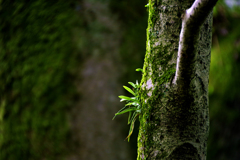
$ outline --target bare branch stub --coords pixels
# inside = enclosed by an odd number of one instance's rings
[[[182,27],[180,35],[178,51],[178,56],[177,61],[176,72],[175,77],[173,81],[173,84],[177,84],[179,88],[185,88],[185,86],[189,84],[189,82],[194,74],[194,67],[195,69],[194,63],[196,59],[196,52],[197,44],[199,36],[200,28],[209,14],[212,10],[218,0],[196,0],[190,8],[186,10],[182,22]]]

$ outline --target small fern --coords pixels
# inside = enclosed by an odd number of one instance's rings
[[[133,90],[126,86],[123,86],[124,88],[125,89],[135,97],[119,96],[120,100],[121,98],[120,102],[125,101],[126,103],[126,105],[121,109],[117,112],[113,118],[113,119],[118,115],[123,114],[129,112],[128,123],[129,125],[130,123],[130,127],[128,137],[127,135],[126,139],[130,140],[130,135],[131,137],[134,128],[134,124],[137,118],[137,116],[141,114],[141,105],[139,97],[139,91],[140,85],[137,80],[135,84],[132,82],[128,82],[133,88]],[[141,71],[142,73],[142,69],[136,69],[136,71]]]

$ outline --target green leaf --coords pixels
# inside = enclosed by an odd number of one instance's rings
[[[143,72],[143,69],[139,68],[137,68],[136,71],[140,71]]]
[[[123,86],[126,90],[135,96],[136,95],[129,87],[125,86]]]
[[[127,82],[135,89],[132,89],[126,86],[123,86],[127,91],[133,95],[135,96],[133,97],[122,96],[124,95],[119,96],[120,100],[121,98],[120,102],[125,101],[128,103],[121,109],[117,112],[113,118],[113,119],[118,115],[123,114],[129,112],[128,120],[128,124],[130,124],[129,134],[128,135],[126,139],[130,140],[130,136],[132,135],[134,128],[134,124],[136,120],[137,116],[141,114],[141,104],[139,98],[138,92],[140,88],[140,85],[136,79],[136,84],[135,84],[132,82]],[[135,70],[143,72],[143,69],[139,68]]]
[[[131,85],[135,88],[136,88],[136,85],[132,82],[127,82]]]
[[[119,96],[119,98],[121,98],[120,102],[127,100],[130,101],[139,101],[135,98],[137,97],[130,97],[132,98],[125,96]]]
[[[127,108],[126,104],[125,107],[124,107],[117,112],[118,113],[126,109]],[[112,120],[115,120],[113,119],[117,116],[116,113]]]
[[[134,118],[135,118],[138,113],[136,112],[134,112],[130,120],[130,123],[132,123]]]
[[[137,109],[136,112],[141,113],[141,110],[139,109]]]
[[[124,113],[137,110],[135,107],[131,107],[129,108],[124,110],[120,112],[115,114],[116,115],[124,114]]]
[[[136,86],[139,87],[139,84],[137,79],[136,82]]]
[[[128,143],[130,139],[130,137],[132,134],[134,128],[134,124],[136,120],[136,117],[140,114],[135,114],[137,115],[133,116],[133,120],[132,120],[130,125],[129,134],[126,139],[128,139]]]
[[[146,6],[145,4],[145,7],[149,7],[149,2]]]
[[[128,123],[129,125],[131,121],[132,112],[129,112]],[[134,111],[134,113],[135,113],[135,112]]]
[[[114,120],[117,115],[114,115],[113,119],[111,120]]]
[[[130,106],[131,105],[136,106],[140,106],[140,103],[138,101],[134,101],[134,102],[129,103],[124,106]]]
[[[130,123],[132,123],[134,119],[134,118],[138,117],[136,116],[140,114],[135,111],[132,116],[131,121],[130,119]]]
[[[141,107],[141,105],[139,105],[138,104],[137,109],[140,109]]]

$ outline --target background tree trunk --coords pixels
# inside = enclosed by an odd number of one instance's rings
[[[140,125],[138,141],[138,160],[143,159],[206,159],[206,146],[209,127],[208,104],[208,78],[210,61],[211,45],[212,14],[210,14],[200,29],[199,41],[197,44],[197,53],[194,65],[189,68],[192,72],[188,75],[190,78],[186,79],[184,88],[172,85],[172,81],[175,75],[179,37],[182,21],[182,14],[193,4],[194,0],[190,0],[182,2],[178,1],[170,1],[166,2],[154,0],[149,0],[149,13],[147,35],[147,48],[143,70],[143,75],[141,83],[141,92],[142,114],[140,117]],[[188,54],[184,57],[191,59]]]
[[[145,26],[146,12],[144,6],[145,2],[133,1],[129,2],[125,1],[118,2],[105,0],[100,2],[96,0],[68,1],[68,2],[60,0],[55,2],[45,0],[27,1],[18,1],[10,2],[5,0],[0,2],[0,61],[0,85],[0,160],[32,159],[36,160],[49,159],[67,159],[71,160],[82,159],[108,159],[125,160],[136,159],[136,143],[130,148],[131,143],[124,141],[128,131],[127,123],[122,123],[124,116],[112,121],[113,114],[121,108],[118,97],[123,91],[121,81],[135,81],[137,76],[129,73],[142,64],[145,48]],[[137,11],[128,7],[129,3],[133,3]],[[121,12],[127,17],[122,18]]]
[[[122,86],[120,85],[119,80],[122,73],[123,64],[121,63],[121,56],[119,50],[123,33],[120,28],[120,24],[116,15],[113,14],[109,6],[109,1],[105,1],[101,2],[97,1],[91,1],[83,0],[81,4],[82,11],[80,11],[81,17],[85,19],[85,31],[79,35],[77,35],[81,42],[87,44],[81,50],[84,54],[84,60],[79,69],[79,75],[80,79],[76,81],[77,89],[81,97],[76,107],[72,108],[71,115],[71,126],[73,134],[74,142],[78,142],[75,149],[75,153],[69,158],[75,160],[95,160],[112,159],[119,160],[132,159],[133,157],[129,143],[124,142],[124,127],[127,126],[123,123],[119,123],[119,119],[116,121],[111,121],[114,114],[121,106],[118,96],[123,92]]]

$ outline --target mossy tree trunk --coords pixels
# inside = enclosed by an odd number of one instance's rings
[[[143,74],[140,91],[142,108],[142,113],[140,116],[140,125],[138,141],[138,160],[143,159],[159,160],[160,159],[195,159],[206,159],[206,146],[209,128],[208,103],[208,83],[210,59],[211,47],[212,16],[213,15],[209,13],[216,2],[205,2],[211,4],[206,4],[200,0],[194,5],[192,5],[194,0],[179,1],[171,0],[167,1],[155,0],[149,0],[148,8],[149,10],[149,15],[147,33],[147,48],[143,70]],[[207,8],[204,16],[196,12],[203,9]],[[193,6],[193,10],[184,11]]]

